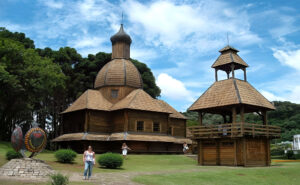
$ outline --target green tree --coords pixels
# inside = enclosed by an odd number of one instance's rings
[[[55,64],[49,59],[42,59],[34,49],[25,49],[24,45],[11,39],[4,38],[0,38],[0,84],[1,88],[0,95],[0,139],[8,139],[15,124],[25,123],[28,125],[32,120],[33,116],[37,114],[38,110],[35,109],[36,105],[41,103],[44,99],[49,99],[55,91],[64,88],[64,83],[63,79],[65,78],[59,66]]]
[[[1,27],[0,28],[0,37],[3,38],[9,38],[16,41],[23,43],[24,47],[27,48],[35,48],[34,41],[27,37],[26,37],[24,33],[15,32],[13,33],[6,29],[7,28]]]

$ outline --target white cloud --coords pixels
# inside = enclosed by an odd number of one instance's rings
[[[290,16],[281,14],[275,11],[274,14],[275,14],[277,19],[276,18],[277,27],[271,29],[270,32],[273,37],[279,37],[279,38],[287,35],[294,32],[298,31],[300,27],[295,25],[296,20],[295,17]]]
[[[292,90],[292,91],[289,96],[289,99],[293,102],[300,103],[300,84],[299,86],[295,86]]]
[[[201,1],[197,3],[192,3],[188,4],[185,0],[184,4],[176,2],[166,1],[156,1],[144,4],[134,0],[127,0],[129,1],[124,1],[122,5],[129,20],[134,26],[132,32],[143,37],[146,41],[157,46],[162,45],[172,49],[177,48],[198,50],[199,52],[203,52],[218,48],[226,44],[226,33],[228,32],[231,37],[231,42],[238,42],[247,45],[262,41],[258,36],[250,31],[250,25],[248,21],[248,17],[246,12],[237,8],[233,8],[226,3],[215,1]]]
[[[186,101],[193,102],[194,98],[192,94],[193,93],[188,90],[187,90],[183,82],[180,81],[165,73],[161,73],[157,78],[156,84],[157,82],[157,84],[161,89],[162,96],[173,100],[181,100]]]
[[[260,91],[262,95],[270,101],[284,101],[285,99],[281,97],[277,96],[270,92],[263,90]]]
[[[292,51],[282,51],[284,50],[273,49],[273,56],[284,65],[289,66],[296,69],[300,71],[300,49]]]
[[[74,41],[71,41],[70,43],[71,45],[76,48],[80,48],[93,47],[101,45],[104,41],[104,39],[103,38],[95,37],[86,37],[78,39]]]
[[[153,59],[157,57],[158,54],[157,54],[155,50],[151,48],[147,49],[143,49],[135,47],[131,47],[130,53],[131,51],[130,57],[146,63],[147,63],[147,65],[151,64],[147,61],[149,61],[149,59]]]

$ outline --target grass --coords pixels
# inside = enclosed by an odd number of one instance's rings
[[[246,185],[253,185],[251,184],[262,185],[271,184],[275,185],[288,184],[292,185],[295,184],[299,184],[300,180],[299,172],[300,170],[300,163],[273,163],[271,167],[257,167],[253,168],[231,167],[223,167],[207,166],[199,167],[199,171],[194,172],[182,173],[165,174],[153,175],[146,175],[136,176],[133,181],[144,184],[149,185],[174,185],[178,184],[183,185],[212,185],[216,184],[229,185],[237,185],[241,184]]]
[[[151,175],[143,175],[143,174],[133,177],[133,181],[149,185],[173,185],[178,184],[183,185],[187,184],[191,185],[195,184],[199,185],[203,184],[207,185],[218,184],[228,184],[232,185],[237,184],[289,184],[299,184],[300,180],[299,172],[300,170],[300,162],[274,162],[274,159],[271,167],[261,167],[251,168],[215,166],[197,166],[195,160],[182,155],[129,155],[120,169],[107,169],[101,168],[96,164],[92,173],[100,173],[113,172],[117,174],[121,172],[135,172],[138,174],[146,172],[154,173]],[[82,154],[79,154],[76,158],[73,164],[64,164],[57,162],[54,156],[54,153],[50,151],[46,151],[39,154],[36,158],[41,159],[58,171],[78,172],[82,173],[83,169]],[[11,149],[10,143],[5,142],[0,142],[0,166],[6,163],[5,154],[7,150]],[[35,184],[46,184],[48,183],[25,182],[6,180],[0,182],[5,185],[12,184],[20,185]],[[69,182],[74,185],[83,183],[81,182]],[[94,184],[92,181],[88,184]]]
[[[122,168],[118,169],[110,169],[100,168],[98,164],[96,164],[93,170],[94,173],[101,172],[101,173],[106,172],[137,172],[144,171],[142,172],[161,171],[165,171],[181,169],[186,169],[197,168],[195,161],[182,155],[129,155],[124,161]],[[82,172],[83,170],[82,154],[78,154],[73,164],[64,164],[57,162],[53,152],[49,151],[45,151],[37,155],[35,158],[43,160],[48,164],[54,169],[60,171],[67,170],[71,172]],[[10,143],[6,142],[0,142],[0,167],[8,161],[4,158],[7,150],[11,149]],[[30,154],[28,152],[27,156]],[[161,167],[164,166],[164,168]]]

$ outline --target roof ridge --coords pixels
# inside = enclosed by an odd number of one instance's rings
[[[85,91],[87,92],[86,99],[86,107],[88,110],[88,100],[89,90]]]
[[[124,59],[122,59],[124,67],[124,84],[126,87],[126,73],[127,75],[126,70],[126,63]]]
[[[232,52],[230,52],[230,57],[232,61],[232,63],[236,63],[233,58],[232,56]]]
[[[276,109],[276,107],[266,98],[255,88],[249,83],[246,81],[242,81],[242,80],[240,81],[250,85],[255,91],[259,94],[268,102]],[[256,96],[255,99],[257,100]],[[259,100],[258,102],[260,102]]]
[[[241,98],[237,84],[235,79],[233,79],[234,86],[236,91],[237,97],[240,104],[242,103]]]
[[[132,98],[128,104],[129,107],[130,105],[134,100],[137,96],[137,95],[139,92],[140,94],[140,89],[138,89],[135,91],[139,90],[138,93],[137,91],[136,93],[133,98]]]
[[[108,61],[108,65],[107,68],[105,72],[104,81],[104,85],[106,85],[107,75],[109,69],[111,65],[113,60],[112,59],[109,63]]]

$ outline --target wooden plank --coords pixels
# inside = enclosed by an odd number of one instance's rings
[[[203,148],[202,141],[200,140],[198,140],[198,163],[199,165],[203,165]]]
[[[88,114],[86,109],[85,113],[85,117],[84,128],[84,132],[88,132]]]
[[[128,111],[129,110],[124,110],[124,132],[127,132],[129,127]]]
[[[200,126],[204,125],[203,124],[203,117],[202,112],[198,112],[198,121]]]
[[[235,138],[234,143],[234,166],[237,166],[237,142]]]
[[[244,166],[247,166],[247,149],[246,142],[246,138],[244,138],[242,139],[242,143],[243,147],[242,145],[243,149],[243,160]]]
[[[266,139],[266,165],[269,166],[270,166],[271,162],[271,157],[270,154],[271,156],[270,151],[270,140],[268,139]]]
[[[220,144],[220,140],[215,141],[217,142],[216,145],[216,163],[217,165],[221,165],[221,159],[220,146],[221,148]]]

